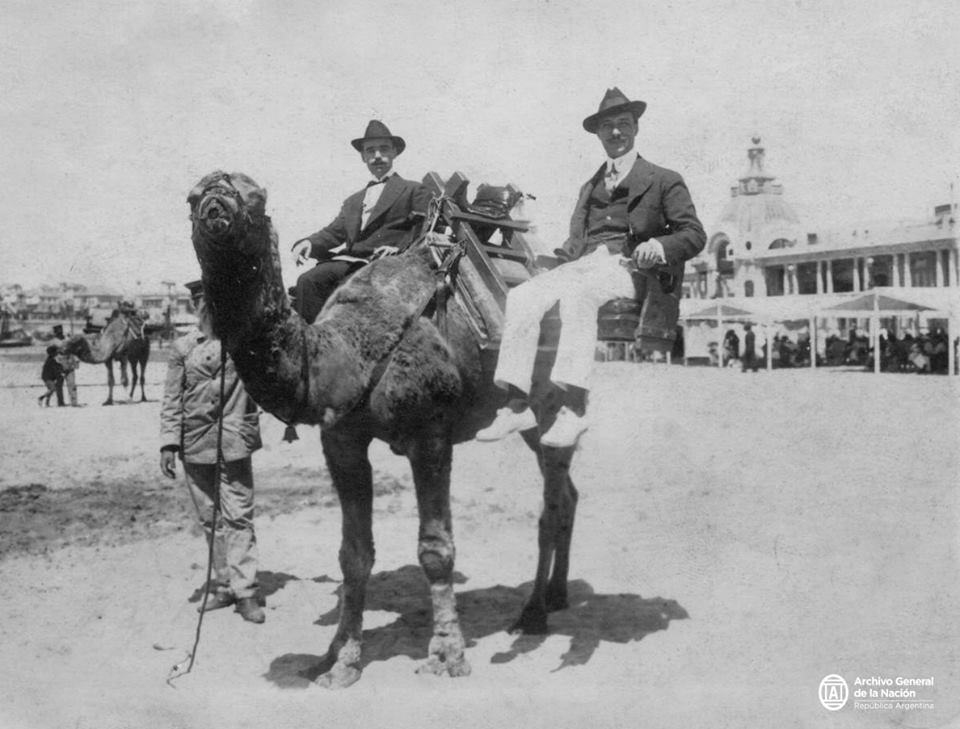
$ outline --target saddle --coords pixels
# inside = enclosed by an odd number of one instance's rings
[[[503,327],[506,294],[509,289],[559,264],[559,259],[535,254],[523,234],[530,229],[526,221],[511,219],[510,212],[525,195],[512,185],[501,187],[480,184],[473,202],[466,203],[466,178],[458,172],[445,182],[435,172],[424,177],[424,184],[433,189],[437,206],[433,220],[426,223],[436,229],[446,229],[464,248],[449,279],[453,295],[466,313],[481,349],[497,351]],[[598,340],[633,343],[642,354],[667,353],[673,349],[679,315],[679,288],[677,278],[659,270],[641,271],[633,271],[637,297],[609,301],[598,311]],[[556,306],[544,316],[541,323],[540,350],[556,350],[561,323]],[[499,233],[499,242],[492,242],[495,233]]]

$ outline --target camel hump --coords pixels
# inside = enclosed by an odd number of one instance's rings
[[[362,362],[371,366],[394,348],[414,321],[424,310],[434,295],[437,276],[428,250],[411,250],[406,254],[384,258],[363,267],[334,292],[315,322],[316,326],[336,333],[359,357]]]

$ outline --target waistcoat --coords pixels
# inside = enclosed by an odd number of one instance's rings
[[[595,184],[588,200],[588,212],[586,222],[586,236],[588,248],[598,245],[605,245],[614,253],[620,253],[629,232],[627,204],[629,193],[627,188],[618,186],[611,192],[607,191],[602,176]]]

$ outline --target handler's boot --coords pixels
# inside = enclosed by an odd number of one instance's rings
[[[260,624],[265,622],[265,614],[256,597],[245,597],[238,600],[236,610],[247,621]]]
[[[214,592],[209,592],[207,595],[206,603],[201,602],[197,609],[198,612],[207,612],[228,607],[235,604],[237,601],[235,597],[232,593],[221,590]]]

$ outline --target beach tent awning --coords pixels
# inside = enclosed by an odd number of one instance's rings
[[[850,300],[821,310],[821,314],[839,314],[866,315],[878,313],[890,316],[895,315],[911,315],[921,311],[932,311],[932,307],[927,306],[902,299],[874,292]]]
[[[684,316],[683,318],[689,320],[713,320],[720,319],[726,321],[735,321],[756,320],[758,316],[749,311],[727,304],[719,304],[710,306],[701,310]]]

